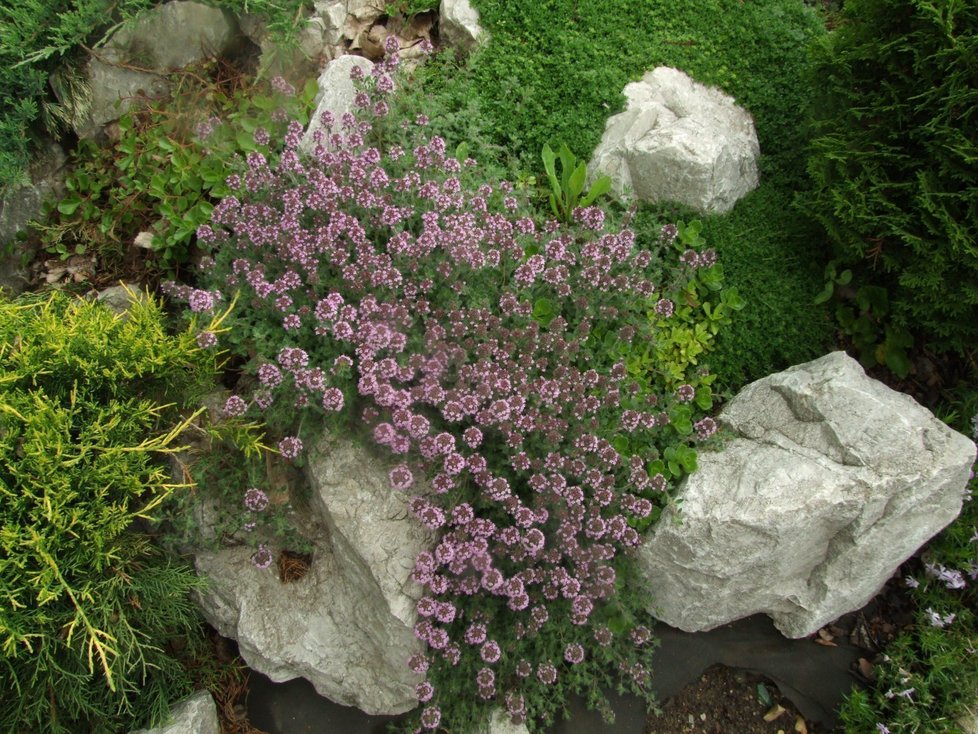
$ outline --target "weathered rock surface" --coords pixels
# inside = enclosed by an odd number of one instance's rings
[[[244,39],[233,14],[204,4],[187,0],[174,0],[148,12],[130,25],[119,28],[86,64],[84,70],[88,95],[59,96],[60,101],[72,107],[72,125],[79,137],[92,137],[98,133],[102,125],[118,118],[132,105],[132,99],[140,96],[159,97],[166,95],[169,87],[163,72],[181,68],[206,58],[225,55]],[[54,83],[55,90],[63,89],[63,85]]]
[[[700,452],[700,467],[679,490],[679,513],[666,512],[640,552],[641,565],[653,588],[652,613],[667,624],[688,631],[706,630],[760,612],[769,614],[780,631],[790,638],[803,637],[870,600],[903,561],[958,516],[976,447],[968,438],[950,429],[912,399],[866,376],[859,364],[840,351],[749,384],[723,410],[720,422],[735,434],[719,452]]]
[[[322,18],[315,15],[307,19],[305,24],[297,31],[294,43],[283,44],[269,32],[264,16],[245,13],[239,16],[238,20],[241,31],[259,50],[258,59],[258,75],[269,79],[280,75],[298,88],[305,80],[317,76],[325,59],[331,58],[332,48],[326,45],[325,34],[325,26]]]
[[[30,184],[9,187],[0,198],[0,286],[10,297],[25,291],[30,275],[26,263],[32,255],[16,243],[17,234],[26,229],[29,222],[39,216],[44,202],[62,196],[64,187],[66,155],[59,145],[51,143],[30,169]]]
[[[487,34],[480,25],[478,11],[473,8],[469,0],[441,0],[439,8],[439,33],[442,41],[451,46],[468,51],[487,41]]]
[[[332,134],[341,132],[341,117],[343,113],[352,110],[356,89],[350,75],[353,67],[360,67],[367,76],[373,67],[373,62],[360,56],[345,55],[328,62],[318,80],[319,90],[314,101],[316,107],[300,144],[301,149],[310,151],[316,146],[313,137],[316,130],[322,130],[325,138]],[[332,127],[328,129],[322,127],[321,116],[326,111],[332,112],[334,120]]]
[[[198,692],[174,705],[171,710],[171,721],[167,724],[149,729],[142,729],[131,732],[131,734],[220,734],[221,730],[216,705],[209,691],[203,690]]]
[[[513,724],[504,709],[495,709],[490,720],[489,729],[489,734],[528,734],[528,730],[525,723],[517,724]]]
[[[588,171],[593,176],[605,174],[612,178],[614,192],[620,196],[631,190],[638,199],[652,201],[668,200],[683,203],[705,212],[727,212],[742,197],[758,185],[759,145],[751,116],[722,91],[699,84],[681,71],[667,67],[659,67],[644,76],[641,81],[626,85],[624,92],[627,99],[625,110],[609,119],[601,141],[593,154]]]
[[[237,639],[242,657],[250,666],[278,682],[298,677],[307,678],[321,695],[372,714],[397,714],[417,706],[414,685],[421,679],[406,668],[407,658],[421,647],[413,635],[415,601],[422,590],[409,576],[417,553],[432,546],[434,538],[409,516],[406,495],[390,488],[384,465],[348,441],[324,436],[309,451],[306,473],[311,489],[312,530],[307,536],[314,546],[311,567],[302,578],[284,586],[273,568],[261,572],[252,565],[250,548],[240,547],[196,554],[197,570],[211,580],[211,587],[200,595],[205,617],[223,634]]]

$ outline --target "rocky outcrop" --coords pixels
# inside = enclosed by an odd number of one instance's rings
[[[720,451],[700,453],[699,468],[678,491],[679,511],[667,511],[639,553],[643,570],[652,585],[652,613],[668,624],[687,631],[705,630],[760,612],[769,614],[780,631],[790,638],[803,637],[870,600],[905,559],[958,516],[976,447],[968,438],[950,429],[912,399],[866,376],[860,365],[840,351],[749,384],[722,410],[721,423],[733,434]]]
[[[64,189],[66,155],[59,145],[52,141],[32,165],[29,173],[30,181],[22,185],[9,186],[0,197],[0,287],[9,296],[16,296],[27,288],[30,275],[27,265],[34,253],[16,241],[19,232],[23,232],[31,221],[40,217],[44,202],[62,196]]]
[[[642,80],[625,86],[626,109],[608,120],[605,131],[589,165],[591,176],[605,174],[611,177],[614,191],[620,196],[630,191],[640,200],[680,202],[704,212],[722,213],[730,210],[738,200],[758,185],[759,145],[751,116],[722,91],[699,84],[678,69],[659,67],[645,75]]]
[[[174,0],[144,14],[115,32],[104,45],[95,50],[83,70],[84,82],[80,85],[68,85],[55,78],[52,84],[61,102],[71,110],[72,125],[79,137],[94,137],[103,125],[122,116],[139,97],[159,98],[166,95],[169,89],[165,73],[204,59],[227,54],[244,40],[233,14],[201,3],[182,0]]]
[[[352,110],[356,89],[350,75],[353,68],[358,67],[362,69],[365,75],[369,75],[373,66],[372,62],[362,57],[353,55],[346,55],[335,59],[327,64],[318,80],[319,90],[315,99],[316,108],[300,144],[303,150],[310,151],[316,146],[313,137],[316,130],[323,130],[324,136],[342,132],[341,119],[342,113]],[[329,128],[324,130],[321,119],[322,113],[329,111],[333,116],[333,125]]]
[[[469,51],[486,42],[488,37],[486,33],[480,24],[478,11],[473,8],[469,0],[441,0],[439,11],[439,34],[442,41],[446,44],[465,51]]]
[[[321,695],[372,714],[397,714],[418,705],[414,685],[421,680],[406,667],[408,657],[422,648],[413,633],[415,606],[421,588],[409,578],[417,553],[432,546],[434,538],[409,516],[406,495],[390,488],[385,466],[366,451],[347,440],[323,436],[308,452],[306,474],[311,490],[310,515],[307,539],[314,547],[310,567],[304,576],[289,584],[281,583],[274,567],[261,571],[251,563],[251,548],[238,547],[196,554],[197,570],[211,581],[199,598],[206,618],[224,635],[237,640],[241,654],[248,665],[278,682],[300,677],[307,678]]]
[[[169,723],[149,729],[142,729],[131,732],[131,734],[220,734],[221,730],[216,705],[210,693],[203,689],[174,705],[171,710],[171,718]]]

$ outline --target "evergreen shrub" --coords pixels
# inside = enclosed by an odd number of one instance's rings
[[[429,134],[424,114],[407,120],[393,115],[397,48],[390,46],[388,58],[360,81],[355,113],[325,114],[306,148],[301,123],[290,123],[281,153],[270,159],[256,150],[247,156],[248,171],[228,179],[229,192],[198,232],[199,245],[209,248],[196,287],[168,283],[169,293],[186,300],[191,312],[205,315],[236,290],[239,306],[228,319],[225,340],[244,359],[243,376],[223,409],[230,416],[261,416],[280,432],[277,449],[284,458],[301,462],[304,445],[330,427],[349,433],[358,427],[397,462],[389,474],[391,489],[408,493],[410,513],[439,537],[434,548],[418,555],[412,577],[422,588],[415,631],[426,650],[405,663],[424,678],[416,690],[421,706],[406,728],[464,732],[485,725],[494,706],[538,732],[563,714],[573,692],[610,714],[602,693],[615,685],[652,701],[648,596],[636,568],[634,551],[680,478],[695,468],[696,449],[716,432],[708,377],[681,348],[667,353],[679,372],[648,358],[642,347],[696,312],[725,321],[734,305],[729,293],[724,303],[714,252],[704,248],[696,226],[662,226],[653,241],[638,242],[629,226],[596,207],[575,208],[566,223],[538,215],[510,181],[490,181],[461,144],[452,154],[443,138]],[[260,548],[252,560],[261,573],[272,564],[275,548]],[[253,487],[255,507],[266,504]]]
[[[837,266],[853,270],[852,295],[863,294],[855,306],[843,302],[838,316],[866,342],[866,326],[876,332],[876,362],[889,363],[887,352],[907,347],[907,334],[918,332],[932,351],[965,353],[972,349],[978,334],[978,59],[978,4],[954,0],[847,0],[839,16],[840,26],[815,47],[812,86],[818,91],[814,107],[814,135],[807,167],[813,182],[811,191],[800,198],[803,208],[824,225]]]
[[[177,448],[175,442],[190,419],[181,420],[174,404],[214,374],[214,357],[198,346],[191,329],[172,336],[165,330],[159,305],[151,301],[133,305],[124,319],[102,305],[55,293],[48,296],[27,295],[16,301],[0,300],[0,678],[0,727],[3,731],[75,734],[82,732],[121,732],[165,717],[169,703],[193,690],[188,674],[172,653],[171,644],[178,644],[191,656],[202,642],[199,617],[188,593],[200,584],[190,565],[167,557],[154,548],[147,531],[160,506],[176,489],[160,456]]]

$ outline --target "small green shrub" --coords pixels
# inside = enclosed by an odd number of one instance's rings
[[[800,200],[802,207],[824,226],[839,266],[852,269],[854,285],[876,288],[873,304],[886,304],[885,313],[845,299],[843,305],[851,309],[842,325],[858,338],[873,336],[882,351],[868,350],[870,357],[893,368],[893,356],[908,339],[893,337],[898,332],[918,332],[928,351],[964,354],[972,350],[978,331],[978,132],[978,68],[974,61],[978,48],[978,8],[975,4],[941,0],[854,0],[844,4],[838,29],[814,47],[813,88],[820,90],[814,105],[814,134],[807,167],[814,185]],[[868,315],[873,334],[869,335],[860,317]],[[896,357],[896,369],[905,372],[906,362]]]
[[[74,156],[75,168],[66,181],[67,194],[61,201],[48,204],[44,223],[37,225],[41,241],[48,251],[63,258],[92,251],[109,271],[123,263],[138,232],[149,231],[153,235],[147,244],[156,255],[157,267],[173,272],[187,261],[197,227],[208,221],[214,203],[229,192],[224,180],[235,171],[241,172],[249,153],[269,154],[269,141],[281,139],[286,119],[308,120],[316,85],[311,81],[300,94],[250,88],[230,93],[207,81],[208,72],[220,72],[215,64],[174,76],[175,90],[171,99],[154,103],[146,109],[128,112],[118,122],[121,138],[112,148],[103,148],[90,141],[82,141]],[[290,91],[282,81],[277,89]]]
[[[191,680],[174,655],[172,645],[180,645],[190,657],[201,649],[200,621],[188,594],[200,584],[189,565],[167,558],[154,548],[146,531],[162,503],[181,486],[173,483],[159,456],[177,449],[175,442],[190,421],[176,413],[192,387],[213,377],[215,359],[197,346],[192,330],[168,335],[157,303],[134,304],[125,319],[115,316],[102,305],[56,294],[0,302],[0,658],[0,683],[7,694],[0,698],[0,719],[5,730],[62,733],[123,731],[164,717],[169,702],[191,691]]]

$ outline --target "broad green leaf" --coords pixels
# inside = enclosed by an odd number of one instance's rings
[[[586,165],[582,162],[574,170],[569,180],[568,203],[568,208],[574,207],[584,189],[586,178]]]
[[[72,215],[82,203],[82,199],[75,197],[70,197],[64,199],[58,203],[57,208],[60,213],[67,216]]]
[[[597,198],[606,194],[611,190],[612,181],[609,176],[603,175],[595,180],[587,194],[581,202],[581,206],[588,206],[596,200]]]

